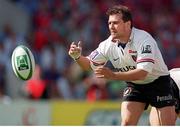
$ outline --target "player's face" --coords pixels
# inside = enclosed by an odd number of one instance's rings
[[[122,15],[118,14],[113,14],[115,15],[110,15],[109,18],[108,23],[110,32],[113,39],[120,39],[124,37],[125,35],[126,37],[127,31],[126,33],[127,27],[127,22],[124,22],[122,19]]]

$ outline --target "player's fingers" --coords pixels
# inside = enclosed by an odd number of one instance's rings
[[[80,52],[80,49],[77,47],[71,47],[70,51],[71,49],[71,51],[76,53]]]
[[[98,78],[104,78],[104,75],[98,74],[95,76]]]
[[[82,42],[80,40],[78,43],[78,47],[81,48],[82,46]]]
[[[103,68],[104,67],[98,66],[95,70],[95,72],[99,73],[102,72]]]
[[[70,46],[71,47],[75,47],[76,46],[75,42],[72,42]]]
[[[73,52],[77,51],[77,47],[73,46],[71,47],[70,47],[69,51]]]
[[[73,53],[70,49],[68,53],[69,53],[69,55],[73,54]]]
[[[72,42],[71,45],[75,45],[75,42]]]
[[[94,72],[97,76],[98,75],[102,73],[101,70],[97,69],[96,68]]]
[[[78,48],[75,44],[73,44],[69,47],[72,48],[76,48],[74,49]]]
[[[75,52],[75,51],[72,47],[69,51],[70,54],[71,52],[71,54]]]
[[[69,51],[69,55],[73,55],[77,53],[74,51]]]

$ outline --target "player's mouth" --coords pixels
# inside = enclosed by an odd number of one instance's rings
[[[117,32],[112,32],[111,30],[111,35],[116,36],[117,34]]]
[[[111,34],[114,34],[118,32],[114,31],[111,31],[110,30]]]

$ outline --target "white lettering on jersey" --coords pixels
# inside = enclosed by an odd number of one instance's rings
[[[119,68],[115,68],[115,71],[119,72],[118,71],[124,72],[128,72],[127,71],[136,69],[136,67],[134,66],[124,66],[126,67]]]

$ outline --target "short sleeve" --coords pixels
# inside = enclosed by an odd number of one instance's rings
[[[99,66],[102,66],[106,64],[107,60],[105,56],[99,51],[98,50],[97,48],[96,50],[95,50],[92,52],[91,53],[88,57],[90,61],[91,68],[94,70],[95,69]]]
[[[140,46],[138,48],[137,62],[137,69],[142,69],[150,73],[150,71],[151,73],[154,66],[155,62],[156,45],[157,46],[155,41],[152,37],[148,37],[148,38],[144,40],[142,44],[140,44]]]

